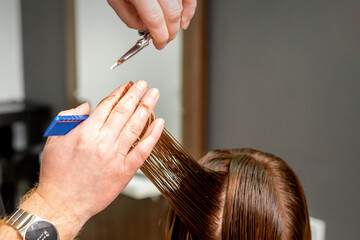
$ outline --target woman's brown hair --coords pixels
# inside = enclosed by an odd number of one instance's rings
[[[211,151],[199,160],[201,167],[211,174],[212,172],[223,176],[222,189],[222,194],[215,199],[220,207],[217,211],[207,210],[213,213],[212,222],[218,223],[216,228],[210,233],[211,239],[220,239],[224,240],[231,239],[273,239],[310,240],[311,238],[308,211],[305,196],[301,185],[297,177],[291,168],[281,159],[273,155],[252,149],[236,149],[232,150],[219,150]],[[168,220],[168,226],[167,239],[176,240],[200,239],[192,233],[182,221],[174,210],[170,209]],[[196,220],[192,224],[197,225]]]
[[[197,162],[184,149],[181,145],[165,128],[162,135],[150,155],[141,168],[144,173],[154,184],[169,202],[171,207],[169,212],[167,238],[169,240],[209,240],[220,239],[225,240],[240,239],[257,240],[261,239],[300,240],[311,240],[309,219],[305,195],[299,180],[291,168],[281,159],[271,154],[251,149],[216,150],[210,152]],[[145,130],[154,118],[153,114]],[[134,83],[130,82],[124,92]]]

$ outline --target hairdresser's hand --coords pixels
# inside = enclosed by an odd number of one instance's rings
[[[157,49],[161,49],[165,47],[167,43],[175,38],[180,28],[187,29],[188,26],[195,12],[197,1],[195,0],[108,0],[109,5],[114,9],[117,14],[126,25],[131,28],[143,31],[148,29],[152,36],[154,45]]]
[[[65,136],[49,138],[44,150],[40,172],[39,185],[36,191],[47,203],[56,209],[61,209],[71,213],[82,222],[86,222],[89,218],[102,210],[111,203],[126,186],[135,173],[151,152],[162,132],[165,122],[161,119],[156,119],[148,128],[143,138],[137,144],[133,150],[128,153],[130,148],[139,136],[159,98],[159,92],[156,88],[147,91],[147,85],[145,81],[138,81],[132,86],[124,97],[119,100],[121,94],[124,90],[125,85],[121,86],[101,102],[86,121],[82,123]],[[74,109],[62,112],[59,115],[84,115],[90,113],[90,106],[86,103]]]

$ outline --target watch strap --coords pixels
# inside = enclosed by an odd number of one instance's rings
[[[34,220],[35,216],[30,214],[27,212],[21,209],[17,209],[6,222],[8,224],[12,226],[17,229],[20,233],[22,236],[23,234],[23,232],[28,224]]]

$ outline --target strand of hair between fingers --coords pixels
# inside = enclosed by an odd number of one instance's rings
[[[122,155],[124,158],[127,158],[127,154],[121,153],[123,152],[118,151],[118,154]]]
[[[140,105],[144,106],[151,114],[150,118],[149,116],[149,122],[150,120],[149,124],[151,124],[152,121],[155,120],[155,114],[152,108],[150,107],[142,100],[141,102],[140,100]],[[144,126],[147,127],[149,126]]]
[[[100,103],[107,99],[111,97],[115,97],[118,98],[113,104],[111,107],[110,111],[108,112],[110,113],[112,112],[114,108],[118,103],[124,96],[126,94],[133,84],[134,83],[130,81],[125,87],[123,91],[120,96],[112,95],[110,95],[102,100],[98,105],[102,104]],[[104,122],[106,122],[108,119],[110,115],[111,114],[108,114]]]
[[[148,106],[148,105],[143,102],[145,101],[140,101],[139,106],[141,105],[145,107],[147,110],[147,111],[151,113],[150,117],[149,117],[147,122],[144,127],[142,132],[139,137],[138,137],[130,148],[128,152],[129,152],[142,140],[145,135],[145,134],[148,129],[148,128],[155,119],[155,114],[152,108]],[[151,132],[150,133],[151,135]]]

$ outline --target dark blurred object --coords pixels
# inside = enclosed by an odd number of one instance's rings
[[[27,143],[30,145],[43,141],[43,134],[49,119],[50,113],[50,109],[48,106],[36,104],[19,102],[12,102],[10,103],[0,103],[0,131],[4,131],[8,133],[14,123],[19,121],[24,122],[27,126]],[[9,144],[9,138],[5,139],[2,134],[0,139],[1,143],[7,142],[7,145],[11,144],[11,140]],[[12,139],[11,136],[7,136]]]
[[[12,102],[8,103],[0,103],[0,166],[1,168],[0,191],[5,209],[7,213],[12,212],[18,200],[17,196],[22,194],[36,182],[39,169],[39,155],[42,150],[44,142],[43,134],[49,121],[50,115],[50,109],[48,106],[21,102]],[[1,205],[0,207],[0,215],[1,213]]]
[[[0,196],[0,217],[6,216],[5,215],[6,213],[4,205],[2,199],[1,194]]]

